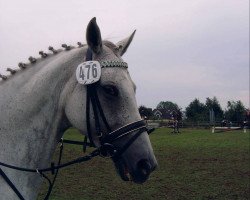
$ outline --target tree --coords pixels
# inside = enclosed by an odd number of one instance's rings
[[[241,122],[243,121],[246,113],[246,109],[241,101],[236,101],[238,102],[232,101],[228,101],[227,104],[227,108],[225,112],[225,117],[227,120]]]
[[[140,106],[139,107],[139,112],[142,117],[147,117],[145,118],[150,119],[153,115],[153,113],[152,108],[147,108],[146,106],[142,105]]]
[[[181,109],[177,109],[179,110],[174,110],[172,113],[173,118],[179,121],[181,121],[183,117],[183,113],[182,113]]]
[[[179,106],[177,104],[170,101],[162,101],[157,105],[156,109],[162,109],[170,111],[174,111],[175,109],[175,111],[180,110]]]
[[[186,114],[187,120],[192,121],[205,121],[206,119],[205,115],[206,117],[207,110],[205,105],[199,101],[199,99],[195,98],[197,99],[195,99],[187,106],[186,110]]]
[[[216,97],[213,97],[213,99],[211,99],[209,97],[205,99],[207,100],[206,101],[205,105],[207,110],[206,113],[207,111],[207,116],[203,116],[207,119],[205,120],[209,120],[209,111],[212,110],[214,111],[215,119],[215,121],[221,121],[223,117],[223,111]]]

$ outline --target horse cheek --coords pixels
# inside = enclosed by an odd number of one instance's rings
[[[86,115],[85,117],[86,109],[85,100],[86,96],[84,92],[83,91],[79,89],[75,89],[73,93],[70,96],[67,102],[66,101],[65,112],[66,116],[73,127],[77,129],[82,132],[86,132],[86,128],[85,121]]]

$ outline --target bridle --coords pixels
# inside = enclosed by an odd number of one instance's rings
[[[103,111],[97,92],[97,83],[87,85],[87,92],[86,111],[86,115],[87,129],[88,137],[92,146],[95,146],[93,140],[93,135],[91,130],[90,121],[90,105],[91,103],[95,121],[95,132],[99,140],[100,145],[99,149],[102,156],[107,157],[107,156],[111,157],[114,161],[118,160],[124,152],[134,141],[142,132],[147,131],[147,126],[144,120],[134,121],[136,122],[131,123],[112,131],[111,127],[110,127],[108,122]],[[133,131],[138,131],[122,148],[118,148],[113,145],[113,142],[129,134],[135,132]],[[106,61],[105,67],[123,67],[127,68],[126,64],[119,64],[119,61],[114,62],[110,62]],[[86,55],[86,61],[92,60],[92,52],[88,47]],[[103,134],[100,124],[101,120],[105,126],[108,132],[107,134]],[[120,62],[123,63],[125,62]]]
[[[148,129],[145,121],[143,120],[136,121],[128,124],[115,130],[112,130],[108,123],[102,108],[97,92],[97,83],[93,84],[87,85],[86,115],[86,119],[87,129],[88,135],[85,137],[83,142],[69,140],[65,140],[61,139],[60,151],[57,165],[51,162],[51,167],[47,168],[39,169],[35,169],[19,167],[0,162],[0,166],[3,166],[11,169],[28,172],[38,173],[39,175],[47,180],[49,184],[49,188],[45,198],[45,200],[49,199],[50,195],[58,173],[60,169],[76,163],[80,163],[91,159],[97,156],[105,157],[109,157],[115,162],[121,159],[122,155],[130,146],[143,132],[147,131],[149,135],[155,129]],[[79,145],[83,145],[83,150],[85,153],[87,145],[88,146],[96,147],[96,149],[86,156],[80,157],[66,163],[61,164],[61,160],[63,148],[63,143],[66,143]],[[97,148],[93,141],[93,134],[91,129],[90,116],[90,108],[92,104],[92,110],[93,110],[95,125],[95,130],[96,134],[99,139],[100,146]],[[25,200],[19,191],[8,177],[0,167],[0,173],[3,178],[21,200]],[[102,67],[123,67],[127,68],[127,64],[123,62],[115,61],[106,61],[102,63]],[[122,147],[118,147],[114,145],[114,142],[130,134],[132,135]],[[92,60],[92,52],[88,47],[86,55],[86,61]],[[103,134],[100,123],[101,119],[108,132],[109,133]],[[52,181],[43,173],[50,171],[54,176]]]

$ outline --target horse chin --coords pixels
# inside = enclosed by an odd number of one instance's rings
[[[120,176],[123,181],[133,181],[127,166],[123,160],[121,159],[117,161],[116,160],[115,165],[117,172]]]
[[[144,183],[148,178],[148,176],[144,177],[140,176],[137,174],[130,171],[125,162],[121,158],[119,161],[115,162],[115,165],[117,172],[123,181],[130,181],[135,183],[140,184]]]

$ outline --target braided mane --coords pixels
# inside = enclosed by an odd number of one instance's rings
[[[60,45],[65,49],[55,49],[49,45],[48,50],[52,52],[51,53],[47,52],[39,51],[39,53],[41,56],[41,58],[35,58],[31,56],[28,58],[29,62],[30,63],[26,63],[20,62],[18,64],[19,70],[10,68],[7,68],[6,71],[11,72],[9,73],[11,74],[7,75],[0,74],[0,79],[1,77],[2,81],[6,81],[11,77],[18,73],[20,71],[26,70],[25,69],[35,65],[36,64],[44,60],[45,59],[54,55],[58,55],[61,52],[65,51],[69,51],[76,48],[81,48],[87,45],[79,42],[77,42],[78,47],[73,46],[69,46],[65,44]]]
[[[42,61],[47,58],[57,54],[63,51],[69,51],[76,48],[81,48],[87,45],[88,44],[82,44],[81,42],[77,42],[77,45],[79,46],[69,46],[66,44],[62,44],[63,49],[55,49],[51,46],[48,47],[48,50],[52,52],[51,53],[47,53],[43,51],[39,51],[41,58],[35,58],[31,56],[28,58],[29,62],[29,63],[18,62],[18,68],[19,66],[20,70],[9,68],[5,69],[11,74],[7,75],[0,74],[0,79],[1,77],[2,81],[6,81],[11,77],[20,71],[35,65],[36,64]],[[118,47],[113,43],[109,41],[105,40],[104,39],[103,44],[109,48],[115,53],[118,51],[119,47]]]

